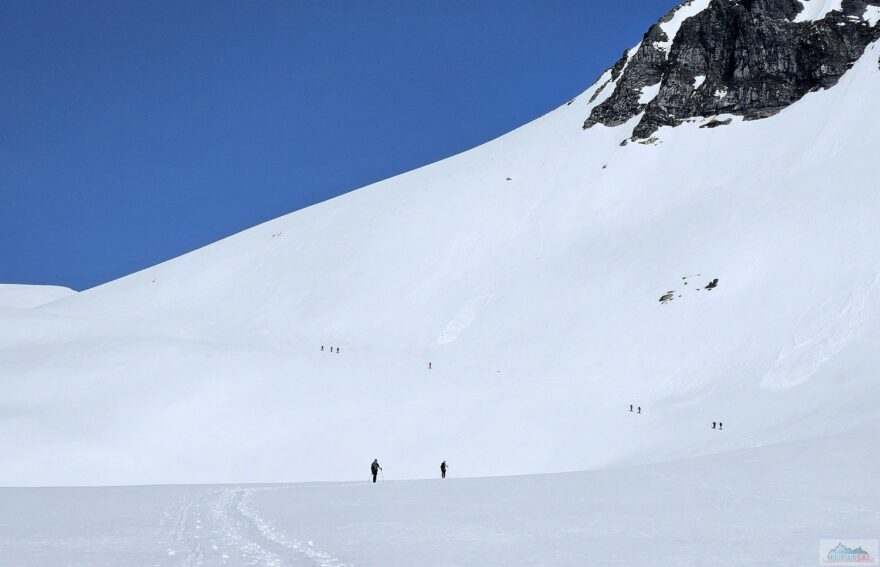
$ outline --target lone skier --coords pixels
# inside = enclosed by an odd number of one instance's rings
[[[447,465],[446,461],[443,461],[440,466],[441,475],[441,479],[445,479],[446,477]]]
[[[372,483],[376,483],[377,479],[377,475],[382,468],[378,463],[378,459],[374,459],[371,465]]]

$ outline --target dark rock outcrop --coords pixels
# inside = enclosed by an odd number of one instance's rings
[[[880,0],[843,0],[842,11],[831,11],[823,20],[794,22],[803,7],[799,0],[711,0],[707,8],[684,21],[667,51],[668,38],[661,25],[671,19],[677,10],[691,3],[687,1],[649,29],[639,47],[630,58],[627,53],[611,70],[611,79],[602,88],[615,91],[593,110],[584,123],[584,129],[597,125],[618,126],[641,114],[641,118],[632,133],[632,139],[647,139],[662,126],[673,126],[688,118],[730,114],[739,115],[749,120],[772,116],[814,90],[832,87],[863,53],[867,45],[880,38],[880,23],[873,26],[862,18],[867,6],[880,6]],[[658,88],[658,94],[649,102],[642,98],[644,87]]]

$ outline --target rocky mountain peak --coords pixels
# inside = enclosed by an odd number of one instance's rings
[[[750,121],[772,116],[814,90],[832,87],[862,54],[867,46],[880,38],[880,0],[842,0],[838,10],[818,0],[690,0],[681,4],[649,29],[638,47],[627,51],[607,74],[592,101],[603,98],[591,111],[584,124],[584,130],[596,125],[617,126],[642,115],[632,134],[632,140],[649,139],[661,126],[674,126],[686,119],[719,115],[739,115]]]

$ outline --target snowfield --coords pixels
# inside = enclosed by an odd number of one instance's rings
[[[538,565],[542,566],[631,565],[665,567],[671,565],[763,566],[819,564],[820,539],[876,537],[880,519],[880,501],[874,476],[878,466],[875,435],[849,435],[842,437],[779,445],[670,463],[590,472],[502,478],[399,481],[373,485],[366,482],[277,485],[175,486],[99,488],[0,489],[0,517],[13,520],[0,524],[0,548],[4,553],[4,566],[79,565],[116,567],[221,565],[406,567]]]
[[[639,116],[619,127],[582,129],[585,117],[615,89],[609,73],[571,103],[478,148],[277,219],[165,263],[84,292],[27,286],[0,286],[0,487],[0,539],[0,563],[7,565],[720,565],[808,565],[817,560],[819,539],[879,537],[876,445],[880,437],[880,193],[877,189],[875,132],[880,132],[880,44],[873,44],[834,88],[811,93],[773,118],[758,121],[693,119],[642,143],[626,142]],[[366,482],[369,463],[378,456],[388,481],[374,487]],[[837,7],[835,1],[803,0],[813,18]],[[665,25],[672,36],[685,15],[706,7],[698,0]],[[445,458],[454,479],[431,480]]]

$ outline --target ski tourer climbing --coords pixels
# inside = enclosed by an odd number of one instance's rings
[[[441,479],[445,479],[446,477],[447,465],[446,461],[443,461],[440,466],[441,475]]]
[[[377,479],[377,475],[382,468],[378,463],[378,459],[374,459],[371,465],[372,483],[376,483]]]

